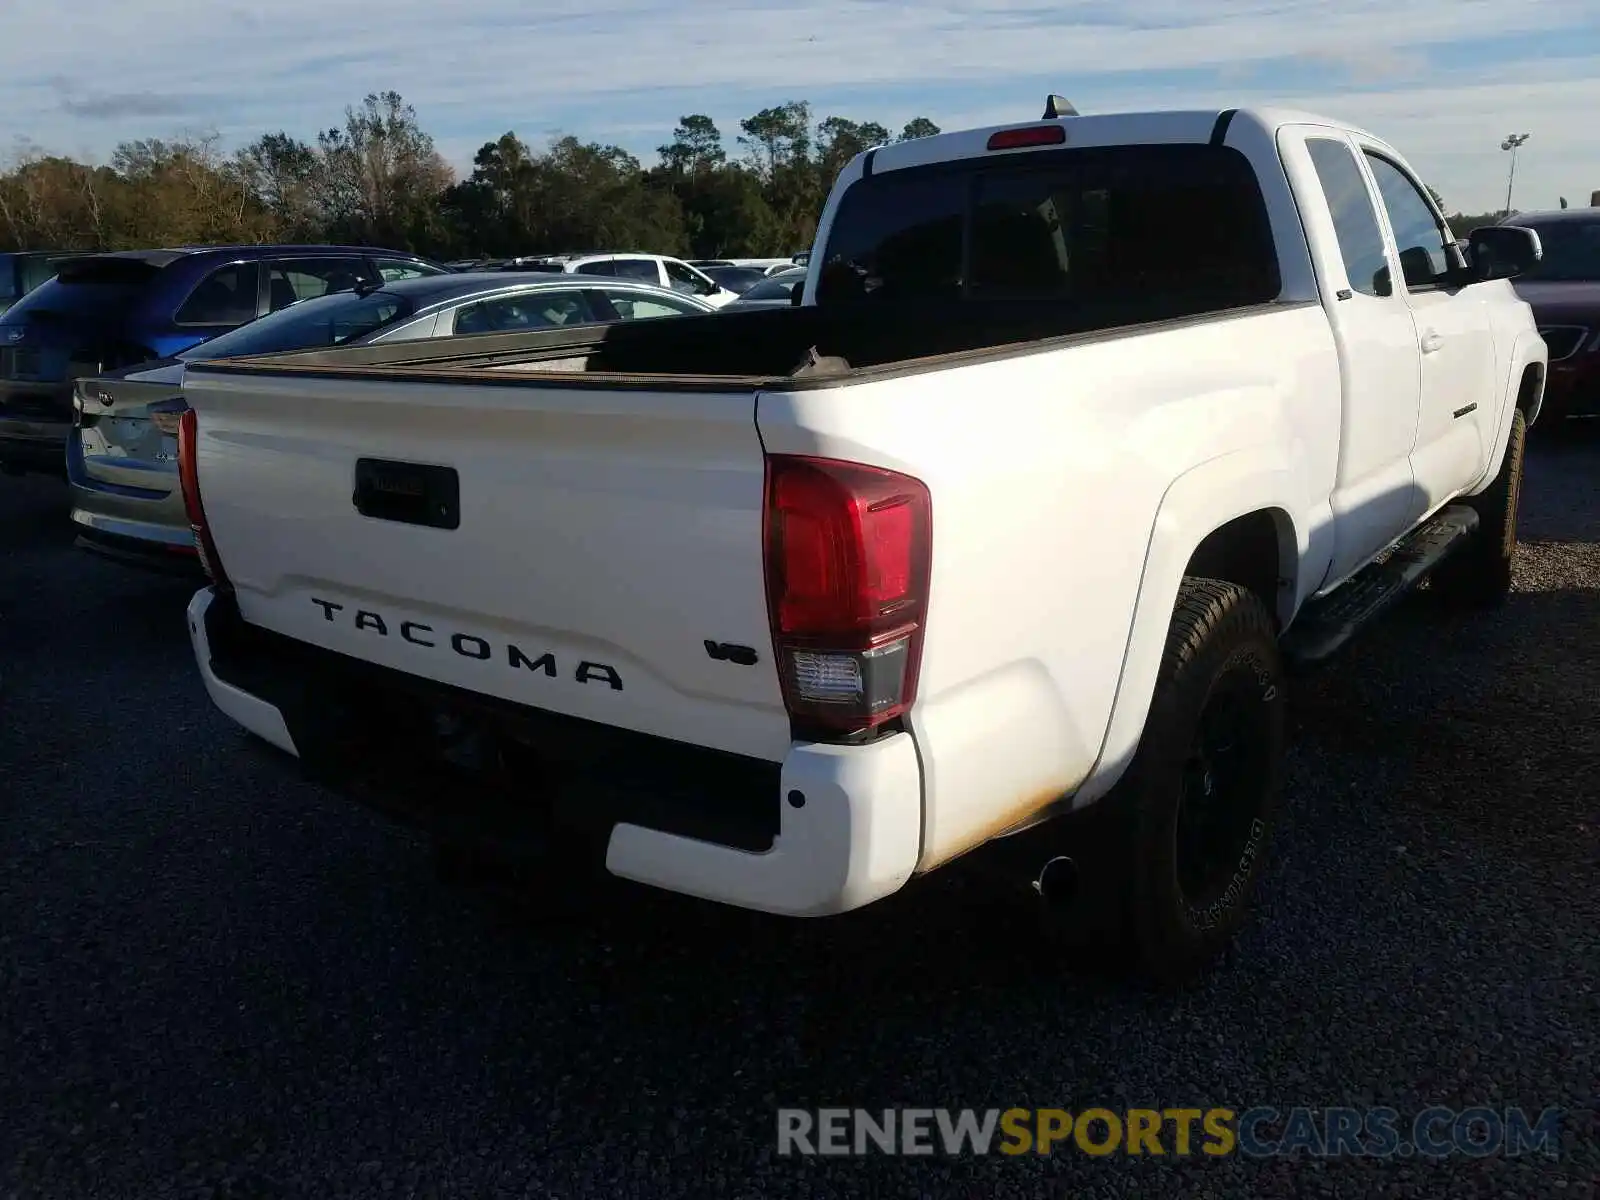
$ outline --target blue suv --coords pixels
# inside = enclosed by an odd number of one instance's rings
[[[294,302],[359,285],[449,272],[446,268],[405,252],[366,247],[258,245],[252,246],[181,248],[56,256],[56,276],[32,290],[0,314],[0,470],[63,472],[75,379],[170,356]]]

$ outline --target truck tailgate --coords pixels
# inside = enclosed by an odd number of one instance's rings
[[[611,390],[429,380],[381,381],[227,373],[194,363],[183,390],[198,415],[198,478],[207,518],[245,621],[334,651],[514,702],[772,761],[782,760],[791,738],[770,648],[761,531],[764,467],[751,392]]]

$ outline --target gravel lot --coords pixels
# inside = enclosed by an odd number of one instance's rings
[[[1261,909],[1234,957],[1192,993],[1161,997],[1030,957],[1033,930],[956,871],[862,913],[821,923],[786,923],[618,888],[578,915],[544,920],[483,896],[440,889],[418,839],[319,791],[255,752],[205,700],[180,620],[189,586],[103,563],[72,549],[62,486],[44,480],[0,482],[0,1197],[409,1197],[1242,1196],[1595,1197],[1600,1176],[1600,735],[1600,435],[1579,432],[1543,444],[1530,463],[1517,596],[1501,615],[1448,619],[1418,595],[1325,675],[1297,690],[1289,806]],[[1431,1104],[1566,1108],[1562,1159],[1387,1161],[1098,1160],[1069,1149],[1050,1158],[791,1160],[772,1153],[775,1106],[1389,1105],[1409,1115]]]

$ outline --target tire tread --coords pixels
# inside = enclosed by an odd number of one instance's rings
[[[1151,782],[1159,782],[1159,760],[1166,751],[1163,741],[1184,705],[1186,689],[1202,685],[1188,678],[1192,666],[1217,642],[1239,644],[1256,641],[1271,648],[1271,662],[1281,687],[1282,672],[1276,649],[1277,625],[1258,596],[1245,587],[1227,580],[1185,576],[1176,599],[1145,734],[1130,770],[1125,834],[1132,857],[1123,911],[1124,935],[1138,973],[1164,987],[1189,982],[1229,939],[1242,920],[1253,886],[1242,896],[1239,914],[1220,933],[1205,935],[1197,941],[1174,933],[1171,914],[1165,911],[1162,888],[1148,872],[1147,849],[1163,836],[1170,798]],[[1274,812],[1281,767],[1282,737],[1281,729],[1268,812]]]

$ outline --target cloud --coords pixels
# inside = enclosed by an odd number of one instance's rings
[[[923,113],[950,129],[978,111],[1033,116],[1045,91],[1063,91],[1086,111],[1313,99],[1333,115],[1367,122],[1418,161],[1436,164],[1436,187],[1465,208],[1493,202],[1498,146],[1508,121],[1534,132],[1518,166],[1531,194],[1563,187],[1568,195],[1600,187],[1600,133],[1591,132],[1593,66],[1600,60],[1600,22],[1593,0],[1242,0],[1067,0],[815,0],[779,6],[764,0],[590,0],[579,10],[560,12],[522,0],[481,0],[449,10],[423,0],[385,0],[379,21],[369,0],[275,0],[271,6],[194,5],[192,0],[75,0],[70,6],[9,6],[0,18],[0,101],[12,122],[43,145],[103,155],[120,138],[158,134],[160,117],[198,110],[234,141],[280,127],[305,136],[338,120],[344,106],[377,89],[401,90],[454,159],[465,164],[478,144],[510,128],[537,142],[558,129],[651,155],[684,112],[707,111],[731,133],[739,117],[784,99],[810,99],[817,109],[896,124]],[[60,59],[38,54],[39,46],[69,48],[89,39],[119,52],[96,58],[116,88],[61,97],[48,82]]]
[[[192,111],[192,102],[184,98],[151,92],[132,92],[92,95],[76,98],[64,95],[59,102],[60,109],[65,113],[90,120],[104,120],[151,117],[168,117]]]
[[[1333,67],[1344,72],[1354,84],[1393,84],[1422,77],[1430,70],[1430,64],[1425,54],[1418,52],[1407,53],[1387,46],[1377,46],[1358,50],[1317,48],[1294,57],[1299,61],[1312,66]]]
[[[74,77],[59,73],[45,78],[42,83],[56,93],[58,110],[71,116],[93,121],[171,117],[194,111],[197,98],[146,90],[114,92],[86,90]]]

